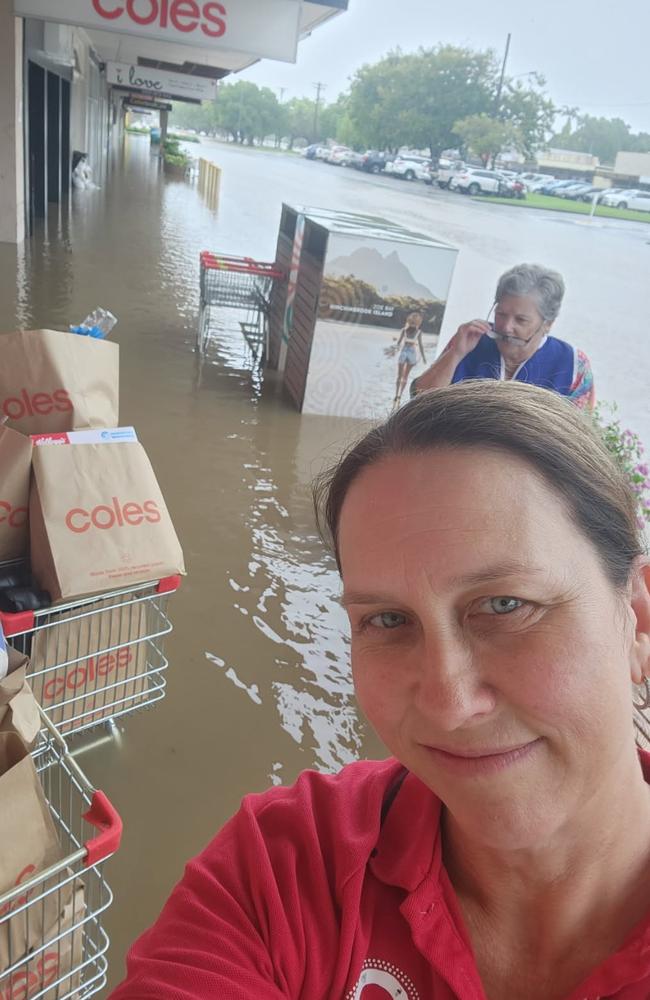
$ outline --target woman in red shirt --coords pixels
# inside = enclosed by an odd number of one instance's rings
[[[136,943],[129,957],[127,978],[112,1000],[525,1000],[647,1000],[650,996],[650,757],[635,746],[632,684],[645,685],[650,672],[650,569],[638,536],[636,503],[625,478],[583,416],[557,394],[523,384],[493,381],[457,384],[417,397],[353,447],[321,488],[320,499],[342,578],[352,637],[352,666],[359,702],[394,757],[387,761],[352,764],[333,777],[305,772],[294,786],[250,797],[204,853],[190,864],[155,926]]]

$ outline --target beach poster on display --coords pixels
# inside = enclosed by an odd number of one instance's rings
[[[303,409],[304,413],[367,419],[382,419],[396,406],[408,399],[410,382],[424,370],[423,353],[428,365],[434,360],[457,252],[454,248],[441,244],[365,237],[361,233],[349,234],[330,232],[316,323],[313,337]]]

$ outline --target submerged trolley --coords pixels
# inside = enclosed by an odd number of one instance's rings
[[[68,753],[65,742],[43,714],[43,726],[33,758],[60,844],[60,860],[29,878],[30,868],[22,872],[15,888],[0,897],[0,932],[4,958],[0,981],[0,1000],[87,1000],[106,985],[108,938],[102,926],[102,915],[114,899],[101,871],[101,864],[119,848],[122,831],[121,819],[104,794],[93,789],[82,771]]]
[[[27,676],[36,698],[50,720],[62,734],[70,735],[129,714],[164,698],[166,685],[165,673],[168,663],[164,651],[164,640],[173,627],[167,613],[168,598],[180,587],[180,577],[174,577],[113,591],[40,610],[7,614],[0,613],[0,624],[11,646],[31,658]]]
[[[243,336],[251,351],[256,362],[262,363],[267,351],[269,301],[274,281],[284,280],[284,275],[275,264],[257,261],[250,258],[215,254],[206,251],[200,254],[200,307],[197,346],[200,354],[204,354],[211,338],[220,333],[238,333]]]

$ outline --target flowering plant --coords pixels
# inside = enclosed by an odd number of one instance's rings
[[[615,404],[599,404],[596,408],[594,415],[606,446],[628,477],[631,487],[637,498],[638,504],[638,526],[643,529],[650,523],[650,470],[646,460],[644,447],[639,436],[629,429],[622,429]]]

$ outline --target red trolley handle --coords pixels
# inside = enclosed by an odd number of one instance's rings
[[[0,626],[6,638],[32,631],[35,625],[35,615],[33,611],[26,611],[24,612],[6,613],[0,612]]]
[[[123,821],[105,794],[100,791],[94,791],[90,809],[84,814],[83,819],[100,831],[98,835],[85,843],[87,855],[84,863],[86,867],[92,867],[112,855],[119,849],[123,831]]]
[[[36,619],[34,611],[25,611],[23,612],[0,612],[0,626],[5,637],[9,638],[35,630]],[[182,578],[178,575],[161,579],[156,585],[156,593],[161,594],[173,593],[180,588]]]

